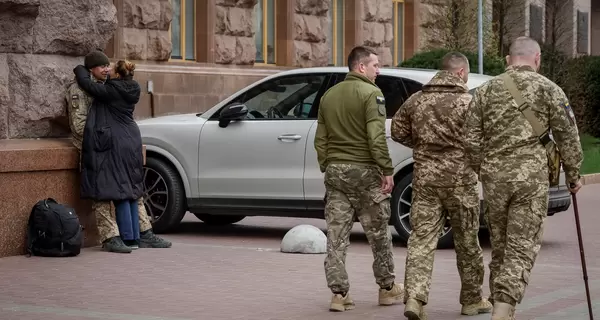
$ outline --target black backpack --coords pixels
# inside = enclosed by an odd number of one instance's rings
[[[38,201],[33,207],[29,218],[27,236],[27,250],[28,256],[35,255],[49,257],[62,257],[75,256],[79,255],[83,244],[83,229],[76,214],[74,209],[58,203],[55,199],[50,198]]]

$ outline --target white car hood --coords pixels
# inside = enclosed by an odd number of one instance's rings
[[[178,114],[161,116],[153,118],[149,118],[141,120],[136,121],[138,125],[166,124],[167,123],[187,123],[191,122],[202,123],[206,121],[206,119],[199,117],[197,113],[189,113],[187,114]]]

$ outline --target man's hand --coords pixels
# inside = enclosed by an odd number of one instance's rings
[[[382,181],[382,192],[386,194],[390,194],[392,192],[394,185],[394,183],[393,176],[385,176]]]
[[[573,194],[576,194],[582,186],[582,184],[580,180],[576,180],[578,181],[574,183],[570,183],[568,186],[569,191]]]

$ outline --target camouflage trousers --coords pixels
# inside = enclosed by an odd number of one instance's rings
[[[109,201],[94,201],[92,204],[92,210],[96,218],[96,221],[101,243],[108,239],[120,235],[118,227],[113,203]],[[138,201],[140,232],[144,232],[151,229],[152,226],[143,203],[143,198],[139,198]]]
[[[410,218],[412,231],[408,241],[404,283],[405,287],[405,301],[410,298],[417,299],[424,304],[428,303],[435,252],[440,234],[447,220],[449,221],[452,228],[455,247],[458,272],[461,280],[461,288],[459,302],[464,305],[478,303],[482,298],[482,288],[484,277],[483,253],[478,238],[480,212],[478,190],[476,185],[461,186],[449,188],[418,186],[414,188]]]
[[[327,285],[333,293],[349,291],[349,281],[345,266],[346,254],[350,239],[350,233],[356,217],[360,221],[372,250],[374,259],[373,272],[377,283],[381,288],[386,288],[392,285],[395,279],[391,235],[388,225],[391,213],[389,196],[381,192],[382,175],[377,167],[346,164],[332,164],[327,167],[325,174],[326,197],[325,216],[327,224],[327,254],[324,263]]]
[[[492,250],[490,267],[490,280],[491,300],[515,305],[521,302],[526,288],[529,282],[530,274],[541,246],[543,231],[543,224],[547,215],[548,199],[548,184],[543,182],[535,181],[525,182],[507,182],[503,183],[487,182],[483,184],[485,206],[484,215],[489,231]]]

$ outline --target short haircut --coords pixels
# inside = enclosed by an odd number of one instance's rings
[[[515,39],[511,45],[509,51],[509,56],[531,56],[541,52],[539,42],[529,37],[523,36]]]
[[[376,55],[378,54],[373,50],[369,48],[362,46],[358,46],[354,48],[353,48],[350,53],[348,57],[348,66],[350,70],[355,70],[358,66],[359,63],[365,63],[368,61],[364,61],[368,59],[369,59],[371,54]]]
[[[450,71],[458,69],[462,67],[470,68],[469,61],[467,57],[463,54],[459,52],[449,52],[442,58],[441,67],[442,70]]]

